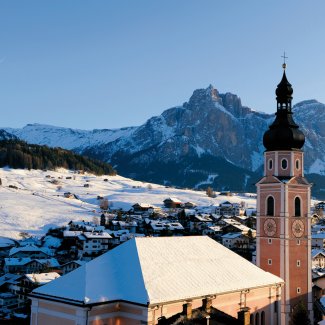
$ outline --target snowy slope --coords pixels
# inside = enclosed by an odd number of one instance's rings
[[[95,144],[99,145],[114,141],[121,137],[130,137],[136,128],[134,127],[130,127],[118,129],[100,129],[102,130],[95,129],[90,131],[84,130],[67,128],[40,124],[34,123],[36,124],[28,124],[21,129],[9,128],[4,129],[8,132],[29,143],[43,145],[47,145],[51,147],[61,147],[69,150],[73,149],[79,151]]]
[[[134,203],[149,203],[159,207],[163,205],[163,200],[169,197],[176,197],[185,202],[190,201],[202,206],[216,205],[226,200],[237,202],[245,200],[250,207],[255,207],[255,195],[249,195],[228,197],[220,196],[215,199],[207,197],[204,191],[197,191],[169,188],[159,185],[136,181],[119,176],[107,176],[81,175],[62,169],[58,171],[18,170],[3,168],[0,172],[2,183],[0,187],[0,236],[18,237],[19,232],[26,231],[34,235],[42,235],[51,227],[64,225],[71,220],[83,220],[92,221],[94,217],[100,217],[98,195],[108,198],[112,208],[130,209]],[[64,198],[64,192],[70,192],[76,195],[80,199],[72,199]],[[57,185],[51,184],[53,180],[60,181]],[[84,184],[89,184],[89,187],[84,187]],[[8,187],[11,185],[18,189]],[[65,177],[72,177],[70,180]]]

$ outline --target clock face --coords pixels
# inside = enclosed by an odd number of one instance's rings
[[[264,231],[267,236],[274,236],[274,235],[276,232],[276,223],[274,219],[269,218],[265,220],[264,225]]]
[[[294,222],[293,220],[292,227],[292,232],[295,237],[299,238],[303,236],[304,232],[304,223],[300,220],[295,220]]]

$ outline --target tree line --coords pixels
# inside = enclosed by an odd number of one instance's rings
[[[0,143],[0,167],[8,166],[15,169],[19,168],[26,169],[46,169],[53,170],[60,167],[72,170],[79,170],[93,173],[97,175],[115,175],[116,171],[107,163],[76,154],[71,151],[63,149],[58,147],[52,148],[45,146],[30,144],[20,140],[2,140]]]

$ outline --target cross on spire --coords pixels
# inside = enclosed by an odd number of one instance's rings
[[[283,69],[286,69],[286,60],[285,62],[286,58],[288,58],[285,53],[285,52],[284,50],[284,54],[285,55],[281,56],[284,60],[283,64],[282,65]]]

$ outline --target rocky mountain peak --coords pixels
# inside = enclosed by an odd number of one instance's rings
[[[222,105],[222,99],[220,98],[218,90],[216,89],[210,84],[206,89],[199,89],[195,90],[190,98],[188,103],[184,105],[191,109],[200,108],[208,106],[215,106],[215,103],[218,103]]]

